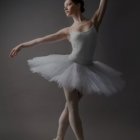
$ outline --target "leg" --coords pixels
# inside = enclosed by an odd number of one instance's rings
[[[59,124],[57,133],[57,137],[54,139],[52,140],[64,140],[64,137],[67,129],[69,125],[68,113],[68,109],[67,104],[66,102],[65,107],[60,116],[59,120]]]
[[[66,96],[66,101],[68,106],[69,116],[69,122],[72,129],[75,135],[77,140],[84,140],[82,125],[82,123],[79,115],[78,104],[79,100],[82,96],[80,95],[83,95],[76,90],[70,91],[69,91],[65,89],[64,88],[65,98]]]

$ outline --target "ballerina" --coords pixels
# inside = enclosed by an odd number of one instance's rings
[[[26,42],[20,44],[13,48],[10,52],[9,56],[12,58],[16,56],[21,50],[21,49],[45,43],[61,40],[67,40],[71,43],[72,47],[72,53],[63,55],[61,54],[52,54],[47,56],[43,56],[37,57],[27,60],[30,69],[33,73],[37,73],[49,81],[53,81],[57,82],[59,86],[63,88],[66,101],[64,109],[61,114],[59,120],[58,126],[57,135],[53,140],[64,140],[65,135],[67,129],[70,125],[74,133],[77,140],[84,140],[84,136],[82,126],[82,122],[79,113],[78,106],[79,102],[83,95],[96,94],[112,95],[112,94],[122,90],[125,84],[124,80],[121,77],[122,73],[120,71],[116,70],[109,66],[99,61],[93,61],[93,57],[99,30],[100,25],[106,10],[107,6],[107,0],[100,0],[99,6],[93,15],[90,19],[86,18],[83,14],[85,10],[84,5],[84,0],[64,0],[64,10],[67,17],[71,17],[73,20],[73,24],[60,30],[55,33]]]

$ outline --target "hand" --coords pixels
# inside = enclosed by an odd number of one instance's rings
[[[22,49],[22,45],[21,44],[17,46],[12,49],[9,55],[11,58],[16,56],[21,49]]]

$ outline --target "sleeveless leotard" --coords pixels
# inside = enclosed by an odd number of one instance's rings
[[[69,39],[72,45],[72,52],[69,56],[70,59],[76,62],[83,64],[91,64],[93,60],[94,51],[96,46],[97,35],[99,35],[96,32],[95,28],[92,26],[88,31],[80,32],[76,31],[72,31],[70,37],[70,39]]]

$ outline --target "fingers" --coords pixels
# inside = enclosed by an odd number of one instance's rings
[[[17,49],[15,48],[13,48],[10,53],[9,56],[11,57],[15,57],[17,54]]]
[[[9,55],[11,57],[13,57],[15,52],[15,49],[12,49]]]

